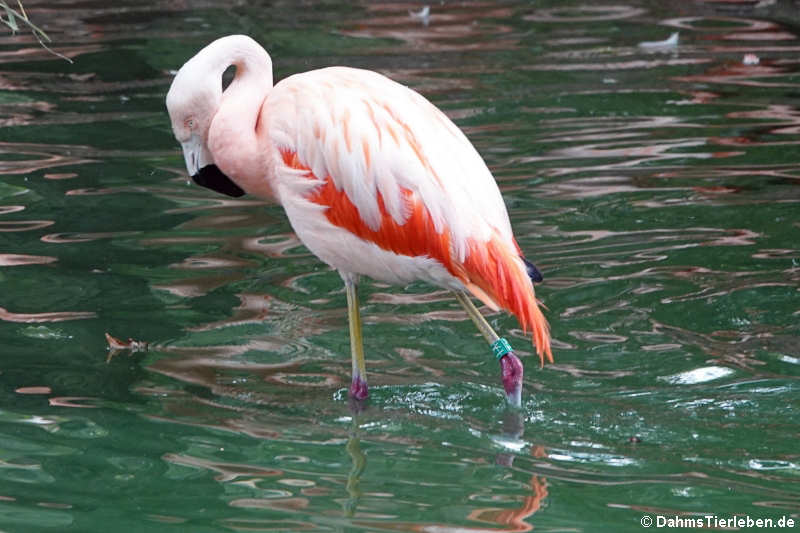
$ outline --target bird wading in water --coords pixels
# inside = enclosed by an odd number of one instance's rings
[[[520,406],[523,366],[506,341],[495,333],[469,298],[473,296],[493,310],[504,309],[516,316],[524,331],[531,333],[541,363],[552,358],[548,324],[537,304],[533,282],[543,279],[535,266],[524,258],[513,236],[507,210],[492,174],[465,135],[438,109],[418,93],[375,72],[347,67],[330,67],[289,76],[273,86],[271,56],[248,36],[234,35],[215,40],[186,62],[174,78],[166,99],[172,129],[183,150],[188,173],[197,184],[234,197],[249,194],[281,203],[295,233],[307,248],[341,275],[346,288],[352,361],[351,397],[364,400],[368,393],[357,288],[360,275],[401,286],[420,279],[451,291],[491,346],[501,365],[502,380],[508,403]],[[223,90],[222,75],[231,66],[236,67],[233,81]]]

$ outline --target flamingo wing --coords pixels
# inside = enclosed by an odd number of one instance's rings
[[[540,357],[551,357],[546,322],[538,308],[527,268],[514,239],[505,205],[492,175],[468,139],[442,112],[419,94],[372,71],[333,66],[292,76],[275,85],[262,108],[274,161],[275,190],[300,238],[318,255],[339,270],[384,279],[376,265],[396,273],[400,263],[418,257],[424,264],[408,271],[437,270],[437,276],[415,276],[452,288],[465,287],[492,308],[506,308],[517,316],[524,329],[532,329]],[[342,244],[364,242],[385,253],[367,269],[364,255],[316,253],[323,248],[321,241],[341,238]]]

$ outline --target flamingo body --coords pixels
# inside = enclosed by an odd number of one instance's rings
[[[331,67],[293,75],[272,86],[271,61],[268,54],[248,36],[229,36],[210,43],[180,69],[168,93],[167,104],[176,138],[182,143],[189,173],[200,183],[228,194],[247,193],[279,201],[298,237],[316,256],[340,272],[346,283],[355,283],[361,275],[398,285],[421,280],[456,291],[468,291],[493,309],[504,308],[516,315],[524,329],[532,332],[540,360],[552,360],[547,323],[537,305],[529,269],[514,238],[505,205],[491,173],[468,139],[445,115],[420,94],[377,73],[353,68]],[[220,75],[229,65],[236,65],[235,79],[223,93]]]

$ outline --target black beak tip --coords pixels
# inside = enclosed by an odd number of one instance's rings
[[[523,257],[523,260],[526,266],[528,275],[534,283],[538,283],[543,281],[543,276],[537,267],[530,261]]]
[[[233,197],[240,197],[245,195],[245,191],[242,189],[220,170],[217,166],[212,164],[203,167],[195,174],[191,176],[192,180],[199,185],[225,195]]]

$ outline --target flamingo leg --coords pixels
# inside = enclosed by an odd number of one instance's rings
[[[490,345],[499,339],[499,337],[470,299],[464,292],[454,291],[454,294],[456,298],[465,310],[483,336]]]
[[[345,284],[348,307],[348,317],[350,337],[352,366],[352,380],[350,388],[350,396],[357,400],[361,400],[366,399],[368,392],[363,344],[361,315],[360,315],[357,289],[357,285],[355,281],[347,279]]]
[[[502,380],[508,404],[514,407],[521,407],[521,400],[523,373],[523,364],[513,352],[508,352],[500,358]],[[492,346],[500,338],[466,294],[460,291],[454,291],[454,295],[477,327],[488,343]]]

